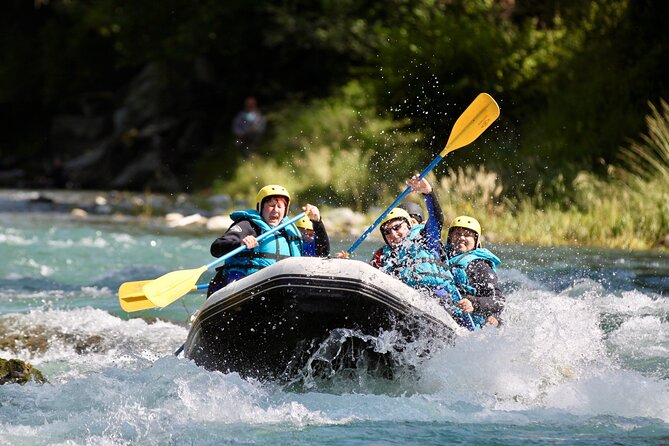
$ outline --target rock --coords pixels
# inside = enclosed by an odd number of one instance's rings
[[[167,226],[173,228],[177,227],[181,227],[193,225],[207,225],[207,219],[199,214],[191,214],[193,215],[185,216],[180,219],[176,219],[167,222]]]
[[[82,209],[78,208],[73,208],[70,213],[73,217],[80,218],[84,218],[88,217],[88,212]]]
[[[28,363],[17,359],[4,359],[0,358],[0,385],[13,383],[24,384],[29,381],[33,381],[39,383],[44,383],[48,382],[40,371]]]
[[[165,219],[168,224],[175,222],[184,218],[184,215],[180,213],[176,212],[172,212],[165,215]]]
[[[224,233],[233,223],[233,220],[228,216],[214,216],[209,219],[206,225],[207,230],[214,232]]]
[[[360,227],[364,226],[366,218],[363,214],[355,212],[348,208],[336,208],[323,212],[323,219],[328,230],[332,232],[338,232],[348,234],[356,234],[360,232]]]

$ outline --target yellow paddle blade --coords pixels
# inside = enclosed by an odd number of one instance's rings
[[[439,155],[443,157],[449,153],[471,143],[487,129],[500,115],[500,110],[498,105],[492,97],[486,93],[480,93],[476,98],[462,114],[455,123],[445,147]]]
[[[131,312],[154,308],[156,307],[153,303],[146,298],[143,289],[144,285],[148,284],[150,281],[147,280],[143,281],[125,282],[120,286],[118,291],[119,303],[122,309],[127,312]]]
[[[148,300],[152,302],[155,306],[164,307],[183,296],[196,287],[199,278],[207,269],[206,265],[196,269],[173,271],[149,282],[143,288],[144,294]]]
[[[155,308],[157,307],[145,296],[143,287],[152,281],[148,280],[144,280],[142,281],[126,282],[121,285],[118,292],[120,306],[124,311],[131,312]],[[206,289],[206,284],[203,285],[199,285],[191,289],[190,291],[194,291],[200,289]]]

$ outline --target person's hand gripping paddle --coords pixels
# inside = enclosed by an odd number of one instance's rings
[[[198,287],[197,281],[204,272],[221,264],[226,260],[248,248],[244,244],[208,264],[195,269],[173,271],[151,281],[126,282],[120,286],[118,294],[121,307],[127,311],[137,311],[157,307],[165,307]],[[256,238],[258,242],[289,225],[295,223],[307,214],[303,212],[263,233]]]

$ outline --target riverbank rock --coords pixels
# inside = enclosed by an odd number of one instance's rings
[[[189,226],[193,225],[202,226],[206,226],[208,222],[208,219],[198,213],[186,216],[179,213],[168,213],[165,218],[167,226],[171,228],[175,228]]]
[[[0,358],[0,385],[13,383],[24,384],[29,381],[33,381],[39,383],[44,383],[48,382],[41,372],[30,364],[24,361],[16,359],[4,359]]]
[[[213,232],[221,233],[222,234],[226,232],[230,226],[234,223],[232,219],[228,216],[223,215],[221,216],[215,216],[210,218],[207,222],[206,227],[208,231]]]
[[[352,235],[360,235],[364,230],[366,219],[365,215],[354,211],[348,208],[335,208],[323,212],[323,219],[326,225],[328,232]]]

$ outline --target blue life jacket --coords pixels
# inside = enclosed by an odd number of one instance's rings
[[[418,238],[424,225],[417,225],[412,227],[407,237],[400,246],[394,249],[387,245],[382,248],[380,260],[382,270],[398,278],[408,285],[415,288],[425,288],[434,289],[441,288],[449,292],[454,289],[453,278],[450,272],[441,261],[439,256],[425,246]]]
[[[224,266],[220,267],[229,278],[233,277],[236,279],[247,276],[257,271],[273,264],[282,259],[293,256],[302,256],[303,250],[301,233],[295,225],[291,224],[260,241],[258,246],[252,249],[243,251],[225,261]],[[272,228],[262,218],[256,210],[234,211],[230,216],[235,223],[245,219],[259,227],[262,234]],[[282,224],[288,217],[284,217]]]
[[[303,248],[303,256],[311,257],[315,257],[317,256],[316,251],[316,242],[314,237],[314,241],[308,242],[303,240],[302,242]]]
[[[469,278],[467,274],[467,269],[470,263],[475,260],[483,260],[487,262],[495,272],[497,267],[502,261],[494,254],[486,248],[478,248],[471,251],[456,255],[449,259],[448,263],[455,282],[460,289],[464,290],[466,294],[476,296],[477,290],[471,286]],[[477,326],[481,326],[485,324],[485,318],[482,314],[471,313],[472,319]]]

